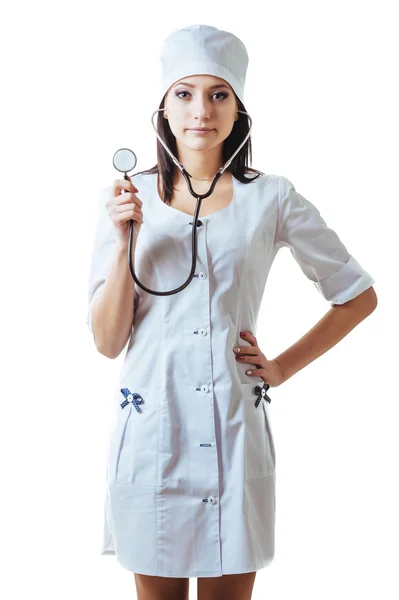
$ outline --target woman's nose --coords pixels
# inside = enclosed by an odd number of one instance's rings
[[[200,101],[198,101],[192,105],[192,113],[195,118],[208,118],[210,117],[211,109],[205,101],[198,100]]]

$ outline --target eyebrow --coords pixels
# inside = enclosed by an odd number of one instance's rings
[[[210,89],[222,88],[223,87],[227,89],[231,89],[225,84],[223,83],[219,84],[217,84],[215,85],[209,86],[209,90]],[[191,88],[195,88],[196,86],[187,82],[180,82],[173,87],[177,87],[179,85],[184,85]]]

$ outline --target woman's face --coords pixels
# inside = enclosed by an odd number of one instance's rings
[[[181,79],[170,87],[165,98],[165,109],[171,130],[176,138],[177,145],[181,144],[194,150],[208,150],[222,143],[230,134],[234,124],[238,106],[235,95],[230,85],[223,79],[210,75],[192,75]],[[196,134],[192,128],[210,128],[211,132],[205,135]]]

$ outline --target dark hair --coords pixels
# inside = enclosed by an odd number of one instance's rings
[[[141,172],[136,174],[151,174],[160,173],[161,182],[165,185],[163,192],[163,200],[166,204],[170,204],[173,190],[173,177],[174,171],[177,167],[157,137],[157,164],[150,169]],[[227,168],[226,171],[231,172],[234,177],[242,183],[250,183],[264,173],[248,166],[252,161],[252,154],[251,135],[241,149]],[[224,140],[222,154],[223,165],[228,160],[238,147],[249,131],[249,123],[247,117],[241,113],[238,113],[239,119],[235,121],[230,135]],[[169,121],[163,117],[163,113],[158,111],[158,118],[157,131],[176,158],[177,156],[177,150],[176,139],[170,128]],[[247,112],[244,105],[235,94],[239,110]],[[245,173],[257,173],[257,177],[246,178]],[[165,94],[158,108],[164,108]]]

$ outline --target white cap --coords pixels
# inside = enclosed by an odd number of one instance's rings
[[[176,31],[167,37],[162,44],[160,57],[161,65],[161,96],[162,98],[171,85],[184,77],[199,74],[208,74],[224,79],[229,83],[240,100],[244,104],[244,89],[248,60],[248,55],[245,47],[241,40],[230,32],[220,30],[215,27],[201,24],[195,24]]]

